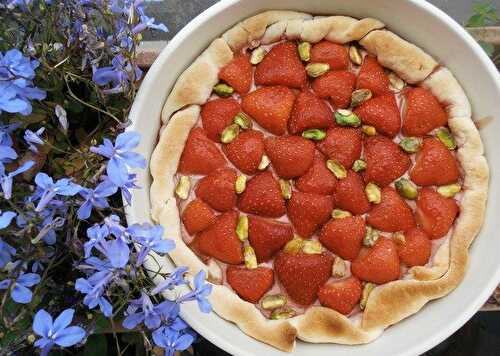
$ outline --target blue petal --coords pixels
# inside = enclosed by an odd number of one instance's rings
[[[53,179],[46,174],[42,172],[39,172],[35,177],[35,181],[36,185],[45,190],[46,189],[47,189],[53,185]]]
[[[12,281],[10,279],[7,279],[0,281],[0,290],[3,290],[9,288],[10,285]]]
[[[123,321],[122,324],[124,328],[129,329],[133,329],[144,320],[144,313],[136,313],[128,315]]]
[[[89,218],[91,213],[92,207],[92,203],[88,200],[86,200],[80,207],[77,212],[77,215],[80,220],[83,220]]]
[[[146,167],[146,161],[142,155],[138,153],[134,152],[124,152],[119,154],[121,155],[120,156],[125,162],[129,167],[144,168]]]
[[[32,292],[27,288],[17,283],[16,283],[14,287],[11,292],[11,296],[14,301],[21,304],[26,304],[32,301]]]
[[[113,308],[111,304],[103,297],[101,297],[99,301],[99,304],[101,312],[107,317],[110,317],[112,314]]]
[[[16,213],[11,211],[6,211],[0,215],[0,229],[7,227],[11,222],[12,220],[16,215]]]
[[[109,178],[116,186],[120,187],[127,183],[128,179],[128,170],[125,164],[120,160],[113,157],[109,161],[107,165],[107,174]]]
[[[40,277],[38,274],[32,273],[26,273],[19,276],[16,281],[17,284],[20,284],[26,287],[31,287],[39,283],[40,281]]]
[[[35,333],[36,334],[43,337],[48,337],[49,330],[51,329],[53,324],[53,320],[50,314],[45,311],[44,309],[41,309],[35,314],[32,328]]]
[[[156,242],[152,245],[152,249],[156,252],[161,253],[166,253],[171,251],[176,248],[175,247],[175,243],[173,240],[166,239]]]
[[[152,334],[152,336],[154,343],[158,346],[162,348],[166,348],[168,346],[165,334],[164,333],[164,328],[162,328],[155,330]]]
[[[212,309],[212,307],[210,303],[207,299],[203,298],[204,299],[197,299],[198,303],[198,306],[201,312],[202,311],[204,313],[210,313]]]
[[[140,134],[136,132],[132,131],[128,131],[130,132],[125,132],[118,135],[115,142],[115,146],[117,150],[124,151],[128,151],[138,146],[138,145],[140,141]]]
[[[52,329],[54,333],[57,333],[63,329],[70,325],[74,315],[74,309],[66,309],[56,318],[53,324],[53,329]]]
[[[147,315],[145,319],[145,324],[148,329],[154,329],[160,326],[161,321],[160,316],[154,313]]]
[[[60,331],[57,335],[54,340],[56,344],[62,347],[67,347],[72,346],[80,342],[85,336],[85,331],[81,327],[75,326],[71,326]]]
[[[181,351],[185,350],[193,343],[194,339],[192,335],[188,334],[184,334],[178,338],[175,342],[175,346],[174,346],[176,350]]]

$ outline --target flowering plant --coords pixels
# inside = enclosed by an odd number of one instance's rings
[[[132,343],[119,338],[117,333],[135,329],[145,349],[160,348],[168,355],[187,348],[195,339],[195,334],[179,316],[180,303],[196,301],[203,313],[211,310],[207,297],[211,290],[202,271],[194,277],[192,291],[185,293],[168,293],[176,298],[166,298],[167,292],[187,283],[185,267],[179,267],[170,273],[148,269],[143,265],[146,259],[165,254],[175,248],[173,241],[167,239],[161,226],[146,223],[126,226],[122,205],[131,203],[131,189],[139,189],[133,169],[145,169],[146,159],[134,151],[141,140],[137,133],[123,130],[127,127],[127,115],[142,73],[136,62],[136,51],[142,32],[148,29],[166,31],[166,27],[147,16],[141,0],[0,0],[0,145],[0,355],[31,354],[33,348],[45,356],[52,349],[84,346],[91,349],[108,345],[103,332],[109,331],[115,337],[114,349],[119,354]],[[148,274],[161,275],[165,281],[155,286]]]

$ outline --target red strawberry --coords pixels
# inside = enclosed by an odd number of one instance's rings
[[[209,101],[202,107],[201,116],[202,124],[207,136],[213,141],[220,142],[220,136],[223,130],[232,123],[234,118],[241,110],[240,105],[234,98],[226,98],[224,99],[221,98]]]
[[[251,303],[258,303],[262,296],[270,289],[271,289],[274,283],[274,277],[273,270],[269,268],[261,267],[254,269],[248,269],[244,267],[228,266],[226,273],[227,281],[232,288],[242,299]]]
[[[215,223],[216,219],[216,215],[208,205],[199,199],[193,200],[187,205],[182,213],[182,220],[187,231],[191,235],[199,232],[204,230]]]
[[[362,292],[362,286],[360,281],[355,277],[352,277],[331,283],[327,283],[319,289],[318,296],[321,305],[333,309],[342,314],[346,315],[350,314],[361,298]]]
[[[288,201],[287,208],[288,217],[299,235],[306,238],[310,236],[322,225],[327,222],[333,209],[332,197],[317,194],[294,191],[290,200]]]
[[[304,66],[302,64],[297,52],[297,46],[291,42],[283,42],[273,47],[260,63],[257,66],[255,72],[255,81],[256,85],[282,85],[294,88],[301,88],[306,84],[307,78]]]
[[[368,100],[355,110],[355,112],[360,118],[364,124],[370,125],[375,127],[377,131],[390,137],[394,137],[399,132],[401,124],[400,112],[396,102],[395,96],[392,94],[385,94]]]
[[[322,244],[335,254],[346,260],[354,260],[358,255],[362,246],[362,242],[366,232],[366,227],[364,219],[360,216],[353,216],[339,219],[332,219],[322,228],[319,239]]]
[[[229,160],[241,171],[246,174],[251,175],[256,174],[260,162],[264,153],[264,140],[262,132],[253,130],[245,130],[238,135],[232,142],[224,146],[223,145],[223,150]]]
[[[311,167],[314,157],[315,146],[313,142],[304,138],[297,136],[285,136],[283,137],[269,137],[265,139],[265,150],[278,176],[287,179],[302,176]]]
[[[409,267],[425,265],[428,261],[430,257],[431,253],[432,244],[426,233],[422,230],[418,228],[412,228],[404,233],[405,237],[405,242],[401,244],[398,244],[398,252],[401,262],[405,264]]]
[[[451,227],[459,211],[459,208],[456,201],[451,198],[446,198],[442,196],[434,190],[430,188],[424,188],[419,191],[417,203],[416,218],[417,224],[428,234],[431,239],[437,239],[446,235]]]
[[[408,136],[421,136],[426,134],[436,128],[447,124],[447,115],[446,113],[438,101],[430,91],[424,88],[418,87],[405,90],[406,104],[406,109],[403,118],[402,133]]]
[[[385,237],[381,237],[377,241],[374,246],[368,249],[364,254],[362,253],[352,262],[351,267],[352,274],[364,281],[372,282],[378,284],[383,284],[398,279],[400,275],[400,263],[398,255],[397,246],[393,241]]]
[[[347,177],[337,181],[335,191],[333,195],[335,206],[341,209],[347,210],[354,214],[364,214],[370,210],[370,203],[369,203],[364,190],[365,186],[363,180],[359,174],[352,171],[348,171]]]
[[[192,129],[188,137],[179,163],[178,172],[182,174],[208,174],[214,170],[226,166],[226,160],[216,145],[212,141],[208,139],[203,129],[198,127]]]
[[[406,172],[410,166],[411,162],[407,154],[404,153],[398,145],[386,137],[378,135],[365,139],[364,153],[367,164],[367,167],[364,176],[366,182],[373,182],[380,186],[386,186]]]
[[[356,88],[358,89],[362,88],[371,90],[373,95],[376,96],[391,93],[389,86],[390,83],[388,78],[384,71],[383,67],[379,64],[376,58],[372,56],[365,56],[364,60],[360,68],[357,80]]]
[[[256,175],[247,182],[246,189],[240,196],[238,203],[239,209],[244,212],[267,217],[279,217],[285,214],[286,210],[284,201],[279,184],[272,174],[273,173],[267,171]]]
[[[303,254],[305,253],[293,254],[280,252],[274,261],[274,268],[280,282],[291,299],[298,304],[303,305],[309,305],[316,301],[318,289],[330,278],[333,261],[333,257],[329,254],[325,253],[321,254]]]
[[[382,198],[380,203],[374,205],[368,215],[367,220],[368,224],[382,231],[393,232],[406,230],[415,227],[415,221],[412,210],[401,196],[391,187],[386,187],[382,189]]]
[[[237,197],[235,189],[235,182],[237,178],[237,174],[235,170],[231,168],[223,168],[214,171],[199,181],[195,190],[196,196],[208,204],[214,209],[220,211],[228,211],[234,208],[237,201]]]
[[[277,252],[289,241],[293,238],[293,230],[291,225],[271,220],[252,216],[248,216],[249,224],[249,229],[248,236],[250,244],[254,249],[259,263],[264,262],[272,258],[276,252]]]
[[[219,78],[224,81],[232,87],[240,94],[246,94],[250,90],[252,82],[253,69],[248,56],[244,55],[240,55],[235,57],[219,71]]]
[[[297,180],[295,186],[299,190],[304,192],[328,195],[333,194],[337,180],[330,170],[327,169],[324,157],[319,151],[315,151],[313,163],[309,170]]]
[[[238,217],[238,213],[234,211],[230,211],[218,216],[215,224],[197,235],[193,243],[193,248],[203,254],[209,256],[213,257],[223,262],[236,265],[242,263],[243,261],[242,245],[236,234],[236,229]]]
[[[460,175],[459,168],[456,159],[448,149],[438,139],[432,138],[425,138],[423,144],[422,149],[417,153],[415,164],[410,173],[410,176],[413,182],[421,186],[438,185],[444,185],[456,182]]]
[[[335,108],[345,108],[349,107],[351,100],[351,94],[355,87],[356,77],[354,73],[347,71],[331,71],[315,79],[312,84],[312,87],[316,94],[321,98],[329,98]]]
[[[349,64],[349,56],[347,50],[343,45],[337,44],[324,40],[312,46],[311,50],[310,61],[312,63],[326,63],[330,65],[330,70],[344,70],[348,68]]]
[[[313,92],[307,90],[302,92],[297,96],[288,125],[290,133],[294,134],[298,134],[307,129],[317,128],[318,129],[331,127],[334,123],[332,111],[327,104],[316,96]]]
[[[335,160],[342,164],[347,169],[351,167],[355,160],[359,159],[362,151],[362,135],[359,129],[344,127],[335,127],[328,130],[325,138],[317,144],[318,149],[323,153],[328,156],[329,159]]]
[[[261,87],[243,97],[242,102],[242,109],[248,114],[263,128],[276,135],[282,135],[286,133],[287,126],[294,103],[295,96],[291,89],[280,86],[272,87]]]

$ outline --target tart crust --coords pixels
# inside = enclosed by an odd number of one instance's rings
[[[389,326],[415,313],[431,300],[445,296],[461,282],[467,267],[468,249],[481,227],[484,217],[488,191],[489,171],[478,130],[472,121],[470,104],[462,88],[449,70],[439,64],[421,49],[385,29],[382,22],[369,18],[359,20],[344,16],[314,17],[308,14],[290,11],[266,11],[240,22],[217,39],[181,74],[167,99],[162,112],[163,127],[158,144],[151,158],[151,172],[153,179],[150,195],[153,219],[164,226],[166,237],[174,239],[177,248],[169,255],[177,265],[187,265],[192,275],[203,269],[215,280],[217,272],[202,262],[183,241],[178,208],[173,193],[176,170],[188,133],[198,119],[201,105],[207,101],[216,82],[219,69],[233,58],[233,51],[237,52],[244,47],[275,42],[284,37],[315,42],[325,39],[340,43],[357,41],[383,65],[411,84],[420,84],[430,90],[447,109],[449,116],[449,126],[458,143],[457,158],[463,169],[463,192],[460,214],[454,224],[450,238],[437,250],[430,267],[415,267],[410,270],[410,279],[398,280],[376,287],[370,295],[360,323],[356,323],[332,309],[316,306],[310,308],[303,314],[287,320],[269,320],[252,304],[241,299],[226,286],[216,284],[209,298],[215,312],[223,318],[236,324],[244,333],[284,351],[292,351],[296,338],[315,343],[326,342],[346,344],[368,343],[376,338]],[[148,259],[149,264],[157,268],[157,264]]]

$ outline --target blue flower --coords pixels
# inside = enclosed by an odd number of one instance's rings
[[[94,71],[92,79],[97,85],[104,86],[108,84],[112,84],[112,88],[103,90],[104,93],[109,94],[114,94],[123,92],[128,87],[130,82],[134,82],[138,80],[142,77],[142,72],[136,65],[131,63],[122,55],[118,54],[112,59],[111,66],[99,68]]]
[[[25,273],[20,275],[15,279],[7,279],[0,282],[0,289],[11,289],[10,293],[13,300],[18,303],[22,304],[26,304],[32,301],[32,291],[28,288],[40,283],[40,275],[33,273]]]
[[[87,233],[88,241],[84,243],[84,258],[89,258],[92,248],[101,244],[104,242],[106,237],[110,235],[109,228],[105,225],[100,226],[97,224],[87,229]]]
[[[11,222],[12,220],[16,215],[16,213],[11,211],[6,211],[2,213],[0,210],[0,229],[6,228]]]
[[[137,175],[135,174],[130,174],[129,173],[127,182],[126,182],[120,187],[122,194],[123,197],[128,204],[131,205],[131,201],[132,195],[130,191],[130,189],[136,189],[140,187],[136,185],[136,179]]]
[[[25,130],[24,137],[24,139],[28,145],[30,150],[35,153],[38,153],[38,149],[37,149],[36,145],[43,145],[44,143],[43,139],[39,136],[42,135],[46,128],[42,127],[35,132],[34,132],[30,130],[29,129]]]
[[[73,196],[81,191],[82,187],[78,185],[73,183],[70,179],[66,178],[61,179],[54,183],[53,179],[44,173],[40,172],[35,176],[35,182],[38,187],[41,191],[40,201],[39,201],[35,211],[39,212],[44,209],[47,204],[57,195],[68,196]]]
[[[114,269],[123,269],[127,264],[129,260],[130,254],[129,246],[120,239],[110,241],[105,241],[99,245],[103,248],[103,253],[107,258],[111,267]]]
[[[198,272],[194,279],[194,290],[182,296],[178,299],[178,303],[194,300],[198,301],[198,306],[201,311],[208,314],[211,310],[211,305],[207,298],[212,290],[212,285],[208,283],[205,283],[205,271],[201,270],[202,271]]]
[[[112,214],[104,219],[104,223],[108,228],[111,234],[116,237],[116,238],[121,239],[125,242],[127,242],[126,235],[126,228],[121,225],[121,223],[120,218],[116,215]]]
[[[108,284],[113,278],[113,273],[106,271],[100,271],[95,273],[86,279],[82,278],[77,279],[75,283],[75,289],[85,295],[83,302],[90,310],[98,306],[103,314],[107,317],[111,316],[113,311],[113,307],[107,299],[103,295]]]
[[[151,292],[152,296],[166,290],[169,290],[176,286],[182,285],[187,283],[184,278],[185,273],[188,271],[188,267],[180,266],[182,267],[177,267],[174,271],[170,273],[170,275],[157,285]]]
[[[155,329],[160,326],[162,315],[168,316],[172,307],[175,302],[169,301],[165,301],[157,305],[153,305],[148,295],[142,292],[141,297],[137,299],[131,300],[131,301],[127,309],[126,315],[127,315],[122,324],[126,329],[132,329],[142,322],[145,324],[148,329]]]
[[[156,345],[164,349],[166,356],[173,356],[176,351],[183,351],[187,349],[193,342],[194,338],[191,334],[187,333],[182,333],[166,327],[161,327],[163,328],[158,329],[152,333],[153,340]]]
[[[74,313],[74,309],[65,309],[54,321],[50,314],[43,309],[40,309],[35,315],[32,328],[35,334],[42,337],[34,342],[34,346],[42,349],[41,355],[47,355],[52,347],[56,345],[63,347],[70,347],[82,341],[86,335],[85,330],[78,326],[69,326],[73,319]]]
[[[7,263],[11,262],[12,258],[16,253],[16,249],[7,243],[2,240],[0,240],[0,268],[4,268]]]
[[[79,219],[86,219],[90,216],[93,206],[99,209],[103,209],[109,207],[106,197],[113,195],[117,191],[118,187],[108,179],[101,182],[95,189],[83,188],[79,193],[85,200],[82,204],[78,210],[77,214]]]
[[[36,60],[32,60],[28,57],[24,56],[20,50],[14,48],[8,51],[4,54],[0,53],[0,79],[5,80],[14,79],[16,78],[33,79],[35,78],[35,69],[41,64]]]
[[[5,199],[10,199],[12,195],[12,190],[13,178],[18,175],[30,169],[34,165],[34,161],[27,161],[20,166],[15,170],[11,172],[7,173],[3,172],[1,165],[0,166],[0,187],[2,188]]]
[[[132,29],[132,33],[135,34],[139,33],[149,28],[149,29],[153,29],[165,32],[169,32],[168,31],[167,27],[163,24],[155,24],[155,19],[151,17],[151,18],[146,15],[142,15],[141,17],[140,15],[140,22]]]
[[[146,223],[142,224],[135,224],[129,227],[127,231],[135,242],[141,245],[141,247],[137,259],[137,265],[141,265],[149,252],[152,251],[159,253],[165,253],[169,252],[175,248],[175,244],[174,241],[163,238],[164,230],[161,225],[153,225]]]

